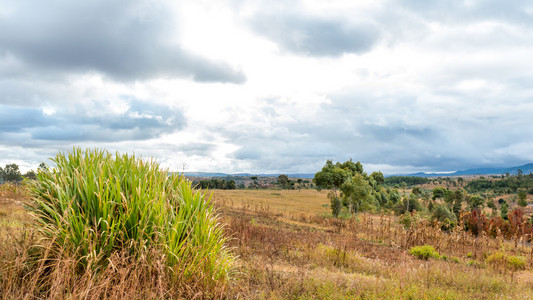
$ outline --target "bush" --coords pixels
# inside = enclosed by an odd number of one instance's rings
[[[442,205],[437,205],[434,209],[431,218],[441,223],[442,225],[442,229],[445,230],[451,229],[456,223],[456,216],[452,213],[449,210],[446,206]]]
[[[434,248],[434,247],[429,245],[425,245],[423,246],[417,246],[410,248],[409,253],[414,256],[415,256],[420,259],[428,260],[430,258],[438,258],[440,257],[438,253]]]
[[[142,257],[149,251],[161,252],[169,269],[186,281],[201,281],[209,286],[222,282],[229,276],[233,259],[225,247],[226,240],[213,210],[211,199],[192,189],[191,183],[178,175],[170,175],[165,171],[161,171],[157,163],[138,159],[132,155],[111,154],[107,151],[74,149],[71,153],[64,154],[60,153],[52,160],[56,165],[53,169],[39,171],[36,181],[28,182],[31,198],[27,208],[33,213],[35,229],[42,235],[39,246],[47,246],[52,258],[73,257],[78,258],[78,269],[83,270],[90,268],[96,272],[104,268],[113,254],[126,252],[135,257]]]

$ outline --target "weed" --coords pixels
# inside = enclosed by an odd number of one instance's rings
[[[440,257],[438,253],[434,248],[434,247],[429,245],[426,245],[422,246],[416,246],[409,249],[409,253],[414,256],[420,259],[428,260],[430,258],[438,258]]]

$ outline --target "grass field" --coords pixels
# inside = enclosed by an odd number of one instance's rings
[[[226,234],[231,237],[229,246],[238,257],[236,261],[236,272],[222,296],[231,299],[533,299],[533,281],[531,247],[527,244],[481,237],[475,238],[460,230],[449,233],[444,233],[421,220],[414,228],[406,230],[398,224],[395,216],[363,214],[349,220],[340,220],[327,217],[329,211],[326,193],[311,190],[293,191],[267,190],[213,190],[213,195],[220,218],[225,225]],[[22,225],[27,217],[18,200],[12,198],[0,202],[0,270],[9,270],[9,260],[15,260],[6,232],[23,234]],[[421,260],[408,253],[411,246],[432,245],[441,256],[437,259]],[[506,256],[520,256],[526,259],[525,268],[513,269],[504,263],[488,259],[498,253]],[[5,293],[6,285],[0,282],[0,298],[14,298],[23,295],[25,291]],[[65,298],[75,297],[84,295],[63,294]],[[120,298],[114,294],[110,298]]]

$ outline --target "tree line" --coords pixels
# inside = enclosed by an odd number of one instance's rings
[[[0,167],[0,183],[10,182],[15,183],[20,183],[24,178],[32,180],[36,178],[36,172],[30,169],[27,173],[22,174],[19,167],[15,162],[11,164],[7,164],[3,167],[4,168]],[[41,163],[38,168],[47,168],[46,163]]]

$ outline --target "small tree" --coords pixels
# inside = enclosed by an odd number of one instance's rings
[[[519,204],[522,208],[523,207],[527,206],[527,192],[524,190],[520,190],[518,193],[518,206]]]
[[[508,219],[508,210],[509,206],[508,206],[507,202],[504,201],[501,205],[500,212],[502,218],[506,220]]]

